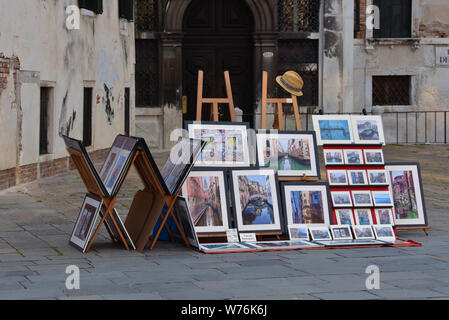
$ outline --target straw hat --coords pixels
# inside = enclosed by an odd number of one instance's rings
[[[276,80],[281,87],[288,92],[294,95],[299,96],[303,96],[302,87],[303,89],[304,82],[300,75],[294,71],[287,71],[281,76],[277,76]]]

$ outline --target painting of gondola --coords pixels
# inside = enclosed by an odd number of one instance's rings
[[[310,177],[319,177],[319,167],[315,132],[298,132],[294,131],[290,132],[285,131],[281,132],[271,133],[269,131],[259,130],[257,134],[257,157],[259,166],[273,168],[278,170],[278,175],[286,177],[296,177],[306,175]]]
[[[352,127],[354,131],[354,137],[355,143],[360,144],[385,144],[383,129],[382,120],[381,116],[355,116],[351,116],[352,123]]]
[[[231,181],[233,201],[232,200],[235,215],[237,228],[239,232],[243,231],[258,232],[280,231],[282,228],[278,197],[277,178],[276,171],[273,169],[236,169],[231,171]]]
[[[349,165],[359,165],[364,164],[363,159],[363,155],[362,150],[358,149],[345,149],[344,152],[345,163]]]
[[[229,210],[227,196],[227,186],[225,180],[225,174],[224,170],[213,169],[209,170],[196,169],[191,171],[182,188],[182,196],[186,199],[188,206],[196,232],[200,234],[217,233],[225,233],[230,226]]]
[[[317,141],[318,145],[335,144],[352,144],[354,140],[353,139],[353,134],[352,130],[351,119],[349,115],[313,115],[312,118],[315,132],[317,132]]]

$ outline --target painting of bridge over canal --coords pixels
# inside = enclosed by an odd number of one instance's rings
[[[276,133],[278,134],[258,134],[257,139],[259,164],[262,166],[277,169],[279,176],[301,176],[305,174],[308,176],[318,176],[317,169],[316,144],[314,134]]]

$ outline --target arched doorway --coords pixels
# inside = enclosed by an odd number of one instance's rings
[[[244,115],[244,121],[252,122],[252,116],[254,103],[253,98],[253,46],[254,19],[250,9],[244,0],[193,0],[190,4],[185,13],[183,21],[183,94],[187,100],[187,111],[184,115],[184,120],[195,120],[196,112],[197,80],[198,70],[204,70],[204,97],[226,97],[223,71],[229,70],[235,106],[243,110]],[[220,105],[220,120],[229,120],[229,113],[226,105]],[[210,120],[210,109],[203,107],[203,120]]]

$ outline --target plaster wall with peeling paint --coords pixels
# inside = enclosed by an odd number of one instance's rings
[[[2,13],[0,21],[0,57],[7,59],[17,59],[20,64],[19,70],[5,68],[5,84],[0,91],[0,171],[11,168],[67,157],[62,134],[79,139],[83,138],[83,92],[85,87],[91,87],[93,92],[92,111],[92,144],[87,151],[93,151],[109,148],[117,134],[124,133],[125,127],[125,88],[130,88],[130,122],[131,134],[135,133],[134,110],[135,101],[134,69],[135,61],[134,26],[133,22],[119,18],[118,1],[105,1],[103,14],[80,14],[80,30],[69,30],[66,26],[66,7],[77,2],[72,0],[30,0],[22,1],[0,0],[0,6]],[[39,156],[39,133],[40,87],[51,87],[51,103],[49,119],[49,154]]]

